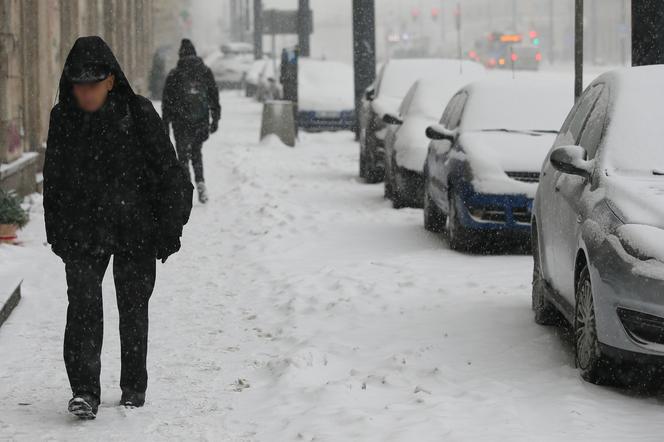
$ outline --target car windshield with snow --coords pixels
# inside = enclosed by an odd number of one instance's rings
[[[547,78],[547,80],[523,80],[483,81],[472,84],[459,91],[449,103],[439,124],[431,125],[426,132],[431,140],[424,168],[424,222],[427,229],[433,231],[446,231],[452,248],[466,251],[489,240],[512,240],[525,244],[529,240],[532,201],[537,188],[542,162],[554,140],[561,122],[572,104],[572,97],[565,82]]]
[[[534,267],[533,306],[536,321],[541,324],[553,324],[560,314],[573,325],[579,369],[584,379],[595,383],[612,382],[616,364],[624,360],[664,360],[664,269],[664,162],[662,114],[664,110],[664,91],[661,86],[664,67],[645,67],[607,73],[596,79],[585,92],[568,117],[544,165],[540,187],[537,193],[533,223]]]
[[[332,130],[351,130],[355,125],[354,79],[352,67],[348,64],[341,62],[307,59],[300,59],[299,64],[299,80],[298,93],[299,97],[298,124],[301,128],[311,131]]]
[[[397,114],[387,112],[382,119],[389,125],[385,141],[385,196],[392,200],[394,208],[409,207],[421,208],[423,203],[423,166],[426,158],[429,141],[425,134],[426,128],[438,121],[447,103],[461,87],[486,75],[483,69],[472,69],[460,70],[458,61],[450,61],[447,72],[437,77],[418,80],[410,89],[401,104]]]
[[[451,73],[464,72],[468,74],[485,72],[483,67],[475,62],[431,58],[433,59],[393,59],[385,63],[379,72],[374,86],[367,90],[363,102],[360,119],[360,176],[370,183],[375,183],[383,181],[385,170],[385,138],[387,134],[387,125],[383,120],[384,115],[388,113],[397,113],[402,102],[411,87],[419,78],[437,78],[443,81]]]

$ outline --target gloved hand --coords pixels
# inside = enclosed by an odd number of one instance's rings
[[[214,133],[218,130],[219,126],[219,120],[214,119],[210,125],[210,133]]]
[[[165,263],[169,257],[180,250],[181,244],[179,238],[165,238],[160,240],[157,248],[157,259],[162,261],[162,263]]]

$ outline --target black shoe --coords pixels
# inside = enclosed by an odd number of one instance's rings
[[[120,405],[129,408],[136,408],[143,407],[145,403],[145,393],[140,393],[129,391],[123,391],[120,402]]]
[[[96,418],[100,401],[96,396],[85,393],[76,395],[68,402],[68,411],[75,416],[83,420],[91,420]]]

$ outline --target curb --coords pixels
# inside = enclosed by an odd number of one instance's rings
[[[4,323],[9,317],[12,312],[18,304],[21,298],[21,287],[22,281],[18,283],[18,284],[11,294],[5,299],[2,299],[5,297],[0,298],[0,328]]]

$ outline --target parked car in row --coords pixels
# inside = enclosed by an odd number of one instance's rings
[[[299,60],[298,89],[298,124],[302,129],[310,131],[337,130],[352,130],[355,126],[354,77],[352,65],[341,62],[303,58]]]
[[[530,239],[530,227],[532,203],[539,182],[541,166],[546,154],[554,140],[561,122],[573,103],[568,82],[547,80],[489,80],[473,83],[460,90],[448,104],[439,123],[428,127],[427,134],[431,140],[424,168],[424,224],[426,229],[436,232],[446,231],[450,245],[454,250],[470,250],[479,244],[486,244],[488,240],[515,240],[526,244]]]
[[[384,169],[385,139],[387,132],[387,126],[383,119],[385,113],[397,113],[401,103],[410,88],[418,79],[428,77],[442,77],[448,71],[451,60],[435,59],[392,59],[385,63],[380,70],[374,85],[367,90],[363,100],[360,118],[360,176],[370,183],[377,183],[382,181],[384,177]],[[475,62],[465,61],[452,61],[460,71],[468,73],[476,71],[483,72],[484,68]]]
[[[264,58],[265,59],[255,60],[245,75],[244,80],[245,96],[250,97],[255,97],[257,93],[258,89],[258,85],[260,80],[260,75],[264,68],[265,68],[265,64],[269,62],[269,60]]]
[[[395,208],[408,207],[422,208],[423,204],[424,187],[423,168],[426,158],[429,141],[425,134],[426,128],[438,121],[443,110],[448,102],[461,87],[484,76],[483,69],[469,69],[460,73],[458,61],[449,61],[436,77],[418,80],[410,89],[402,102],[397,114],[387,112],[382,119],[389,125],[385,141],[385,196],[391,199]]]
[[[600,76],[586,90],[567,118],[543,166],[541,182],[536,197],[532,223],[534,264],[532,302],[536,323],[553,324],[560,313],[571,324],[574,331],[577,364],[584,379],[594,383],[613,383],[619,363],[634,360],[653,362],[661,368],[664,364],[664,211],[664,125],[661,120],[664,112],[663,66],[651,66],[614,71]]]
[[[233,42],[222,45],[220,50],[206,57],[205,62],[210,68],[220,89],[238,89],[242,88],[244,78],[254,62],[253,45],[241,42]]]

